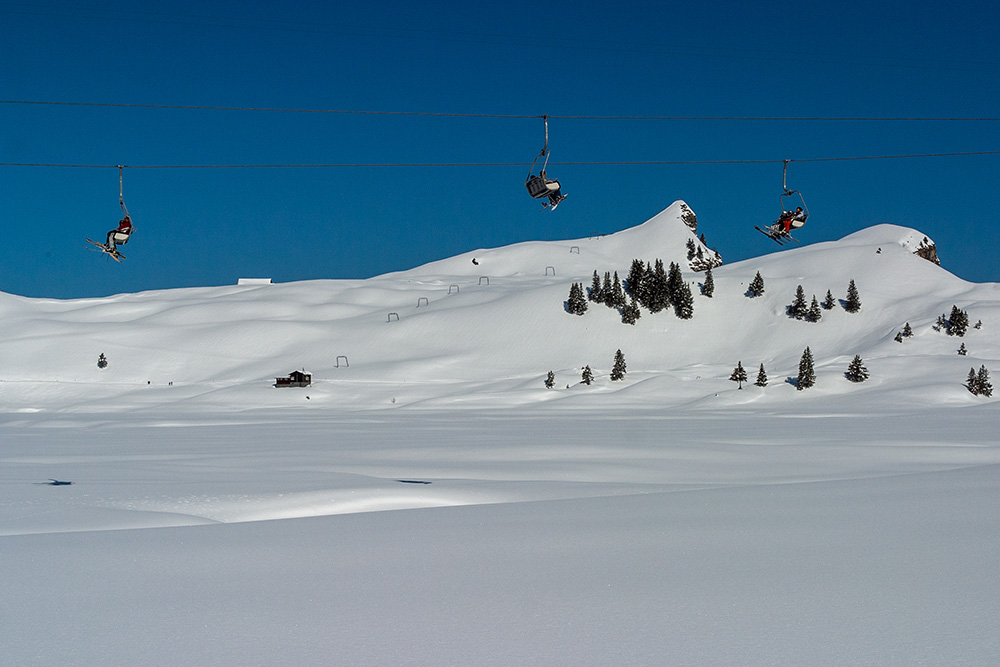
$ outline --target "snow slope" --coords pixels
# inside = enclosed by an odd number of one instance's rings
[[[913,401],[975,403],[962,386],[969,368],[1000,358],[991,330],[1000,325],[997,284],[973,285],[912,254],[910,246],[920,232],[883,224],[835,242],[815,244],[715,269],[715,297],[699,296],[700,274],[685,272],[696,293],[695,317],[685,322],[669,312],[646,314],[633,326],[623,325],[617,312],[594,303],[583,317],[569,315],[563,306],[573,281],[589,286],[593,272],[617,271],[623,280],[633,259],[675,261],[687,267],[685,243],[696,236],[680,219],[681,201],[641,225],[609,236],[562,242],[533,242],[475,252],[363,281],[313,281],[287,284],[183,289],[68,301],[29,299],[4,295],[0,303],[0,357],[3,361],[0,401],[17,409],[101,410],[107,400],[164,405],[200,396],[213,407],[225,402],[244,408],[287,404],[301,396],[272,390],[273,378],[304,367],[315,375],[309,399],[329,408],[469,404],[502,406],[548,400],[588,406],[612,390],[639,394],[626,400],[657,404],[689,404],[730,390],[726,379],[738,360],[753,372],[761,362],[776,385],[765,392],[751,391],[725,400],[785,401],[802,351],[809,345],[822,380],[809,397],[848,392],[904,404]],[[850,314],[837,306],[817,324],[793,320],[784,315],[798,285],[822,300],[828,289],[841,300],[854,279],[864,302],[862,313]],[[957,304],[984,326],[966,336],[970,358],[957,358],[958,340],[931,329],[937,317]],[[840,376],[855,353],[867,360],[874,380],[863,386],[846,385]],[[617,348],[626,354],[630,382],[610,386],[607,377]],[[744,294],[756,271],[765,278],[766,294],[753,300]],[[548,370],[555,370],[558,388],[570,384],[572,392],[538,392]],[[600,376],[596,387],[577,387],[584,364]],[[900,346],[892,338],[909,321],[917,335]],[[111,361],[107,370],[95,366],[101,352]],[[633,391],[639,381],[653,384],[649,391]]]
[[[67,301],[0,296],[0,634],[6,663],[20,665],[563,665],[994,665],[1000,648],[994,626],[1000,607],[998,402],[965,390],[968,367],[996,367],[1000,349],[997,284],[969,284],[912,253],[918,231],[883,224],[834,242],[798,247],[714,270],[715,297],[696,295],[694,319],[647,313],[632,327],[602,304],[578,318],[563,309],[571,284],[616,269],[623,278],[633,258],[686,262],[688,230],[678,202],[645,224],[605,237],[487,249],[367,280],[182,289]],[[829,288],[841,300],[854,279],[864,306],[854,315],[837,306],[816,323],[793,320],[784,313],[798,284],[821,300]],[[960,340],[933,327],[954,304],[983,324]],[[788,382],[807,344],[816,358],[817,385],[801,392]],[[727,378],[739,360],[753,378],[763,362],[771,383],[739,389]],[[302,366],[315,375],[310,388],[275,389],[274,378]],[[843,371],[859,353],[873,376],[862,385],[846,381]],[[607,374],[618,347],[629,362],[625,381],[610,383]],[[746,286],[758,270],[765,279],[765,295],[749,299]],[[593,386],[578,383],[584,363],[597,371]],[[915,333],[901,344],[892,339],[907,321]],[[549,369],[556,373],[556,388],[542,387]]]

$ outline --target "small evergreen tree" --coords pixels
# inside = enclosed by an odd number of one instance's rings
[[[961,356],[965,356],[967,355],[967,351],[966,347],[964,343],[963,342],[958,350],[958,354]]]
[[[835,306],[836,302],[830,290],[828,289],[825,299],[822,303],[822,307],[827,310],[832,310]]]
[[[591,369],[588,365],[583,368],[582,373],[581,379],[582,383],[588,386],[592,384],[594,377]]]
[[[755,383],[756,386],[762,387],[766,387],[768,383],[768,379],[764,367],[763,363],[761,363],[759,369]]]
[[[593,274],[592,283],[588,297],[591,302],[603,303],[604,301],[600,278],[596,269]]]
[[[763,295],[765,291],[764,281],[759,271],[758,271],[752,281],[750,283],[746,295],[751,298]]]
[[[818,300],[814,294],[811,303],[811,304],[805,315],[805,319],[810,322],[819,322],[822,317],[822,312]]]
[[[554,372],[550,370],[548,373],[546,378],[544,382],[545,387],[551,389],[554,385],[555,377]]]
[[[677,297],[674,301],[676,315],[681,319],[690,319],[693,317],[694,303],[693,295],[689,285],[683,281],[677,289]]]
[[[814,386],[816,378],[812,354],[810,349],[807,345],[800,360],[796,386],[797,390],[802,390]]]
[[[938,316],[935,324],[935,328],[940,331],[942,329],[946,328],[947,322],[944,313]]]
[[[738,382],[738,389],[742,390],[742,382],[747,381],[748,377],[746,372],[742,365],[741,361],[739,361],[737,367],[733,371],[729,379],[729,380]]]
[[[909,322],[906,322],[901,332],[903,337],[909,337],[913,336],[912,328]]]
[[[796,289],[795,296],[792,303],[787,308],[788,315],[796,319],[803,319],[806,315],[808,310],[802,285],[798,285]]]
[[[714,293],[714,279],[712,273],[711,268],[708,268],[705,274],[705,278],[702,287],[702,294],[707,297],[711,298]]]
[[[853,278],[848,285],[847,296],[845,301],[844,308],[848,313],[857,313],[861,308],[861,300]]]
[[[851,361],[845,374],[848,380],[858,383],[863,382],[869,378],[869,374],[860,356],[855,354],[855,358]]]
[[[615,355],[614,364],[610,376],[611,381],[618,381],[623,379],[627,371],[625,359],[622,352],[619,348]]]
[[[978,384],[978,380],[976,370],[972,367],[967,377],[967,381],[966,385],[969,391],[974,395],[979,395]]]
[[[97,364],[100,369],[105,369],[108,365],[108,361],[104,353],[100,353]]]
[[[588,304],[583,292],[582,284],[578,283],[573,283],[571,287],[567,303],[568,312],[575,315],[582,315],[586,313],[588,308]]]
[[[641,317],[641,311],[639,307],[635,296],[633,295],[629,303],[621,307],[621,312],[622,322],[626,324],[634,325],[637,320]]]
[[[989,397],[992,395],[992,385],[990,381],[989,372],[983,364],[978,372],[976,376],[976,382],[978,394]]]
[[[903,333],[898,331],[894,339],[896,342],[901,343],[903,342]]]
[[[688,238],[686,242],[687,254],[687,259],[690,260],[695,257],[697,251],[696,246],[693,239]]]
[[[982,327],[982,321],[980,320],[978,320],[976,324],[974,326],[975,329],[980,330]]]

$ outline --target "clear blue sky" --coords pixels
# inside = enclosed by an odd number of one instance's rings
[[[728,263],[778,250],[752,227],[777,217],[782,160],[1000,150],[1000,121],[939,122],[594,120],[552,119],[549,144],[552,162],[775,160],[765,164],[549,166],[570,197],[556,212],[542,212],[523,187],[528,164],[541,148],[544,127],[539,119],[333,114],[0,104],[0,162],[107,165],[524,163],[520,166],[257,169],[125,169],[124,194],[137,228],[121,266],[86,248],[84,237],[101,238],[118,222],[118,169],[0,166],[0,211],[9,239],[0,251],[0,291],[27,296],[80,297],[165,288],[232,284],[240,277],[269,277],[277,281],[368,277],[468,251],[527,240],[576,238],[637,225],[680,198],[695,210],[708,241]],[[618,2],[238,2],[41,0],[0,3],[0,99],[30,101],[569,116],[999,117],[1000,9],[988,2],[702,3]],[[910,159],[790,163],[788,186],[802,190],[813,216],[798,235],[804,243],[832,240],[881,221],[914,227],[934,238],[946,269],[975,282],[1000,281],[999,155]]]

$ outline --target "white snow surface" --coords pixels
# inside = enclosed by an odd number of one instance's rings
[[[695,292],[694,319],[645,312],[633,327],[602,304],[577,317],[564,310],[570,285],[613,270],[624,280],[633,258],[686,264],[688,230],[678,202],[637,227],[604,237],[483,249],[378,278],[169,290],[65,301],[0,295],[0,629],[5,665],[995,665],[1000,648],[995,619],[1000,615],[1000,456],[997,402],[965,389],[969,368],[1000,368],[1000,292],[997,284],[971,284],[912,254],[925,237],[919,231],[883,224],[832,242],[797,247],[714,269],[715,295],[699,294],[704,275],[683,271]],[[810,297],[843,299],[854,279],[863,309],[851,315],[839,303],[816,324],[792,319],[784,312],[799,284]],[[982,325],[957,339],[934,326],[956,304]],[[792,381],[806,345],[815,358],[816,386],[799,392]],[[274,388],[275,378],[304,367],[314,375],[310,388]],[[872,378],[856,385],[843,376],[854,354],[862,356]],[[629,371],[621,383],[608,378],[616,349],[624,353]],[[751,379],[742,389],[728,379],[739,360]],[[759,270],[766,294],[750,299],[744,292]],[[596,372],[593,386],[579,382],[585,363]],[[753,386],[760,363],[769,375],[767,387]],[[901,343],[893,339],[908,321],[915,334]],[[554,389],[542,385],[549,369],[557,376]]]

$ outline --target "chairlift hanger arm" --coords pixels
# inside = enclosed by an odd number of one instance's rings
[[[122,211],[123,217],[130,217],[129,213],[126,206],[124,202],[123,193],[123,171],[124,165],[118,165],[119,173],[120,197],[120,206]]]

